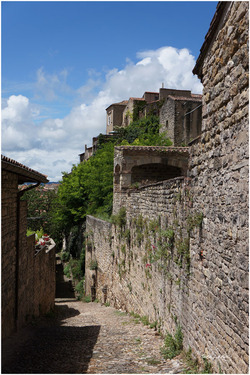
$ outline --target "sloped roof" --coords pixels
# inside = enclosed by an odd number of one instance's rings
[[[6,170],[13,173],[18,175],[18,183],[30,182],[34,182],[47,183],[49,182],[46,175],[44,175],[18,162],[3,155],[1,155],[2,166],[2,170]]]
[[[159,92],[155,92],[147,91],[143,94],[149,93],[147,94],[152,94],[159,95]]]
[[[215,36],[222,24],[221,21],[222,20],[224,15],[232,4],[232,2],[226,1],[219,1],[217,5],[216,11],[210,24],[210,26],[205,38],[204,42],[200,50],[200,54],[196,62],[196,64],[193,70],[193,74],[197,75],[201,80],[202,78],[202,68],[203,62],[212,42],[213,42]]]
[[[143,151],[164,152],[168,153],[172,153],[189,154],[189,147],[184,147],[164,146],[139,146],[125,145],[123,146],[116,146],[115,149],[122,150],[134,151],[138,152]]]
[[[110,107],[115,106],[126,106],[128,102],[128,100],[124,100],[122,101],[117,103],[113,103],[106,108],[107,111]]]
[[[129,100],[134,100],[141,101],[145,101],[145,99],[143,98],[130,97]]]
[[[168,95],[167,99],[168,98],[171,98],[172,100],[179,101],[177,100],[182,101],[186,101],[201,102],[202,100],[202,95],[196,96],[192,95],[191,97],[177,96]]]

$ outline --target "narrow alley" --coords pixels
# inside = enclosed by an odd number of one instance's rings
[[[62,264],[57,263],[57,284],[55,314],[38,319],[3,342],[2,349],[2,373],[40,373],[45,374],[54,373],[58,374],[65,373],[87,373],[91,374],[104,373],[182,373],[183,365],[180,359],[164,360],[160,353],[160,348],[163,344],[163,340],[154,330],[149,328],[128,314],[100,304],[95,302],[85,303],[77,300],[74,295],[71,283],[63,274]]]

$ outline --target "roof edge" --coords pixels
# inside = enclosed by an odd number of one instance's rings
[[[214,15],[210,24],[209,30],[205,36],[205,39],[202,46],[200,50],[200,54],[197,59],[195,67],[193,69],[193,74],[198,76],[198,78],[202,80],[202,66],[203,62],[212,42],[215,37],[221,22],[222,16],[229,8],[232,3],[231,1],[219,1]]]
[[[33,182],[48,183],[49,181],[47,178],[47,176],[40,173],[18,162],[3,155],[1,155],[2,167],[3,170],[7,170],[20,176],[24,178],[21,179],[26,181],[24,182]]]

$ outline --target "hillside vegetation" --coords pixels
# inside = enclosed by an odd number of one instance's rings
[[[126,128],[116,129],[116,136],[108,144],[100,134],[99,139],[99,145],[96,153],[85,162],[73,166],[71,173],[63,173],[63,177],[57,194],[52,196],[47,196],[39,191],[32,191],[25,194],[25,198],[28,202],[28,216],[38,216],[37,206],[39,206],[39,215],[46,220],[33,221],[53,237],[57,245],[59,251],[62,247],[63,239],[66,239],[66,248],[63,253],[63,260],[68,261],[71,257],[79,259],[81,272],[83,276],[84,268],[84,257],[85,251],[84,234],[83,236],[86,215],[90,214],[106,220],[110,218],[112,213],[113,191],[113,171],[114,147],[119,145],[170,146],[172,143],[165,133],[160,133],[159,117],[151,115],[142,119],[134,121]],[[30,228],[35,230],[40,228]]]

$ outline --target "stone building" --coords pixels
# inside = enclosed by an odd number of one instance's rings
[[[134,120],[141,117],[145,117],[149,112],[150,110],[154,111],[158,116],[159,112],[159,107],[154,103],[157,103],[159,99],[159,93],[155,92],[145,92],[141,98],[130,97],[129,100],[125,100],[119,103],[111,104],[106,110],[107,113],[106,118],[106,134],[112,133],[116,127],[126,127]]]
[[[120,127],[123,121],[123,113],[129,101],[125,100],[123,102],[111,104],[107,109],[106,107],[106,134],[111,134],[109,133],[113,132],[115,127]]]
[[[18,185],[28,182],[36,184],[26,188],[28,190],[40,184],[48,182],[46,176],[2,155],[2,186],[1,190],[2,198],[2,229],[1,233],[2,253],[1,287],[2,305],[2,338],[7,337],[14,331],[26,323],[33,316],[37,316],[41,313],[45,313],[49,311],[54,307],[55,289],[55,245],[53,241],[51,246],[35,254],[35,236],[26,237],[27,227],[27,202],[19,200],[26,190],[18,190]]]
[[[201,131],[202,105],[202,95],[194,94],[187,90],[174,90],[161,88],[160,91],[160,100],[163,103],[160,110],[160,123],[162,126],[161,131],[164,132],[166,131],[169,137],[175,146],[187,145],[193,139],[200,135]]]
[[[197,94],[193,94],[188,90],[166,89],[162,88],[157,92],[152,92],[146,91],[141,98],[130,97],[129,100],[125,100],[121,102],[112,104],[106,108],[106,135],[100,135],[107,141],[116,134],[115,129],[121,127],[127,127],[131,122],[152,114],[160,117],[161,131],[166,133],[175,146],[182,146],[187,145],[190,141],[200,135],[201,129],[201,100],[202,96]],[[92,146],[88,147],[85,144],[85,152],[79,154],[80,162],[87,160],[93,155],[97,148],[99,136],[93,138]]]
[[[175,147],[153,146],[120,146],[115,147],[114,162],[114,184],[113,211],[116,215],[120,207],[125,206],[127,201],[126,199],[129,189],[138,188],[145,185],[152,184],[166,180],[170,180],[182,176],[187,176],[189,152],[189,149],[184,147],[179,148]]]
[[[95,137],[92,138],[92,146],[88,147],[85,144],[85,152],[80,154],[79,155],[80,159],[80,163],[85,161],[89,159],[90,157],[94,155],[94,154],[97,150],[101,142],[107,142],[114,138],[117,135],[113,134],[99,134],[99,136]]]
[[[188,90],[179,90],[162,88],[157,92],[145,92],[142,98],[135,98],[131,97],[128,101],[124,101],[120,103],[113,104],[106,109],[107,113],[106,133],[108,134],[114,131],[115,127],[126,127],[133,121],[151,114],[160,116],[160,123],[162,127],[161,131],[167,131],[169,137],[175,146],[181,146],[200,135],[201,129],[201,103],[202,95],[193,94]]]
[[[194,70],[203,83],[201,134],[191,141],[185,160],[185,154],[178,154],[177,150],[170,156],[166,150],[149,150],[142,147],[133,154],[132,147],[117,147],[114,167],[114,219],[113,224],[88,216],[86,226],[88,239],[86,249],[86,291],[90,294],[94,289],[96,298],[126,311],[132,311],[142,316],[147,316],[148,320],[164,333],[169,332],[174,335],[178,326],[182,327],[184,349],[192,348],[192,354],[203,364],[204,359],[212,364],[214,373],[248,373],[249,353],[249,306],[248,201],[249,113],[248,48],[249,2],[219,2]],[[136,180],[147,180],[147,169],[143,168],[142,153],[148,157],[146,164],[151,164],[150,159],[162,165],[165,157],[178,174],[169,179],[133,186],[133,174]],[[194,101],[193,107],[183,111],[183,116],[189,112],[195,113],[200,102]],[[177,97],[165,91],[167,101]],[[193,99],[192,94],[182,93],[180,97]],[[149,165],[149,178],[152,171]]]

